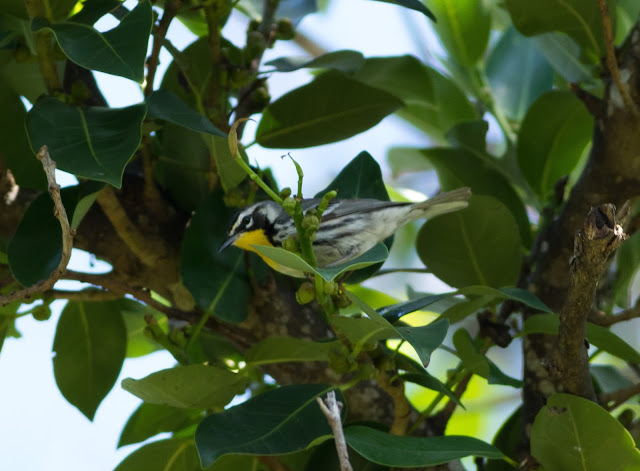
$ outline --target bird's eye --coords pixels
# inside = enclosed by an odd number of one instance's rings
[[[246,226],[247,225],[250,223],[251,219],[249,216],[244,216],[242,220],[242,224]]]

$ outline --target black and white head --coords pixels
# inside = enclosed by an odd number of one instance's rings
[[[220,251],[231,245],[243,246],[256,241],[259,237],[265,237],[274,246],[273,235],[278,222],[284,219],[290,219],[279,204],[273,201],[263,201],[251,205],[238,212],[232,220],[228,232],[229,237],[222,245],[219,250]],[[243,238],[247,238],[246,243],[243,243]]]

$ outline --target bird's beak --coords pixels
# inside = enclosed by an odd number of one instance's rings
[[[240,234],[236,234],[236,235],[230,237],[219,247],[218,252],[219,253],[223,251],[226,248],[231,245],[238,239],[239,235]]]

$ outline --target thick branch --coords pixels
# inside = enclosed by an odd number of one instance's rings
[[[60,193],[60,186],[56,183],[55,175],[56,163],[51,159],[46,146],[42,146],[37,155],[43,166],[49,185],[49,192],[54,204],[54,214],[60,223],[62,234],[62,250],[61,259],[58,266],[49,276],[46,280],[41,281],[30,287],[18,290],[4,296],[0,296],[0,305],[4,305],[17,300],[28,298],[34,294],[43,292],[51,289],[64,272],[69,261],[73,244],[73,239],[75,232],[70,226]]]
[[[597,284],[607,267],[610,255],[618,248],[626,236],[621,226],[617,224],[615,206],[608,204],[591,209],[581,230],[576,234],[574,254],[570,266],[570,279],[566,301],[560,313],[560,322],[558,334],[558,352],[555,366],[561,388],[568,392],[595,400],[595,395],[589,372],[589,361],[587,348],[585,344],[587,319],[595,300]]]

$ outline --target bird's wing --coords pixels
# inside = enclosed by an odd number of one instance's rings
[[[364,213],[390,207],[394,207],[406,205],[408,203],[391,202],[372,199],[353,199],[335,200],[335,199],[330,202],[328,207],[322,216],[321,222],[331,221],[342,217],[356,213]],[[303,210],[317,206],[321,200],[313,198],[313,200],[305,200],[303,203]],[[308,206],[304,205],[308,201]]]

